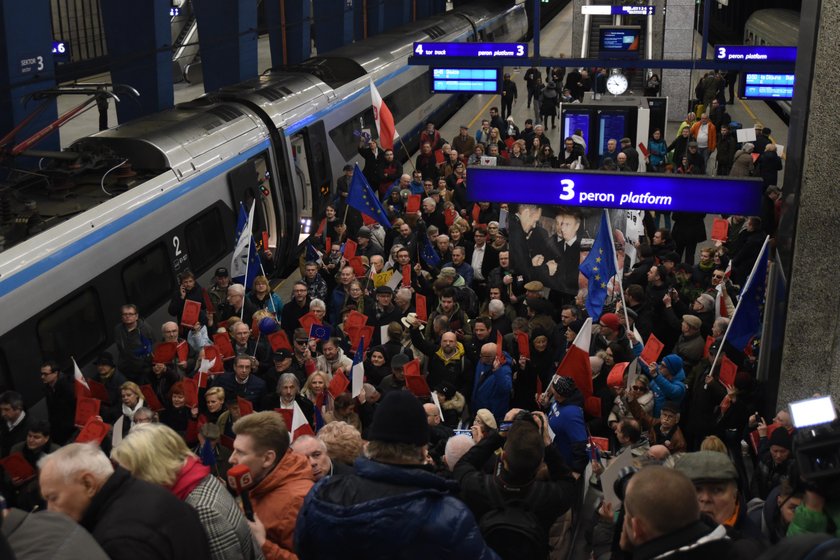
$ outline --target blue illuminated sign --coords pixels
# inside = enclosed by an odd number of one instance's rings
[[[651,16],[655,14],[654,6],[641,5],[643,6],[611,6],[612,15],[624,15],[647,16]]]
[[[796,62],[797,47],[787,46],[767,46],[745,45],[720,45],[715,47],[715,59],[719,61],[736,61],[740,60],[747,61],[788,62]]]
[[[472,93],[495,93],[499,91],[499,69],[433,68],[432,73],[432,93],[453,93],[457,92]]]
[[[760,213],[763,182],[757,178],[712,178],[658,174],[651,174],[592,172],[566,172],[542,169],[494,168],[476,166],[467,170],[468,197],[472,201],[609,208],[672,211],[743,215],[756,215]]]
[[[431,43],[414,42],[414,52],[415,56],[432,58],[445,57],[505,58],[528,58],[528,43],[457,43],[449,42]]]
[[[794,74],[764,73],[746,73],[743,79],[743,85],[740,97],[746,99],[792,99],[795,78]]]

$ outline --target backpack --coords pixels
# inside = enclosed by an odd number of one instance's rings
[[[533,486],[522,496],[515,499],[504,499],[496,483],[491,482],[488,486],[491,509],[480,518],[479,529],[486,543],[504,560],[521,559],[525,558],[537,560],[547,558],[549,552],[548,535],[534,512],[529,510],[529,498],[533,491]]]

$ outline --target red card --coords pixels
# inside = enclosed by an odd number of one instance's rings
[[[292,351],[292,347],[286,333],[282,330],[279,330],[266,336],[273,352],[283,349],[290,351]]]
[[[325,251],[328,256],[331,251],[332,243],[332,241],[330,237],[326,237],[325,242]]]
[[[158,398],[151,385],[144,385],[140,387],[140,388],[143,395],[146,407],[147,407],[156,412],[157,412],[165,408],[161,403]]]
[[[259,326],[261,319],[253,318],[251,327],[250,332],[250,338],[255,340],[258,339],[261,333]]]
[[[212,314],[216,311],[211,299],[209,293],[206,289],[202,289],[202,293],[205,306],[207,313]]]
[[[428,321],[427,305],[427,301],[425,296],[421,294],[417,293],[415,296],[415,300],[416,314],[418,319],[425,322]]]
[[[282,416],[287,429],[287,431],[291,432],[293,419],[293,409],[274,408],[274,411],[278,413]]]
[[[431,395],[431,391],[426,380],[422,376],[412,375],[405,377],[406,386],[411,393],[418,397],[428,397]]]
[[[159,364],[170,364],[174,359],[177,352],[177,342],[162,342],[155,346],[152,357],[152,362]]]
[[[103,402],[108,404],[112,404],[109,393],[105,386],[100,382],[90,379],[85,379],[90,387],[91,397],[99,400]]]
[[[609,439],[601,437],[594,437],[594,436],[590,438],[593,445],[594,445],[602,451],[605,452],[609,452]]]
[[[411,283],[411,264],[407,264],[402,266],[401,270],[402,280],[402,287],[410,287]]]
[[[403,372],[405,377],[412,376],[421,376],[420,363],[419,359],[413,359],[405,364],[403,368]]]
[[[74,424],[79,427],[84,426],[91,417],[99,416],[101,401],[98,399],[90,397],[83,397],[78,399],[77,398]]]
[[[727,220],[722,218],[714,218],[711,234],[711,240],[726,242],[728,238],[728,229],[729,225]]]
[[[328,387],[329,392],[332,397],[335,398],[345,392],[350,384],[350,382],[342,370],[338,369],[333,376]]]
[[[737,365],[724,355],[721,360],[719,371],[719,381],[728,387],[734,386],[736,375],[738,371]]]
[[[598,397],[590,396],[585,398],[584,407],[584,411],[588,416],[592,417],[601,418],[601,399]]]
[[[624,385],[624,373],[626,369],[630,362],[621,362],[615,364],[611,370],[607,378],[606,382],[608,386],[613,387],[620,387]]]
[[[443,154],[442,150],[436,150],[434,153],[436,164],[439,165],[444,162],[445,158],[444,154]]]
[[[230,337],[227,333],[217,333],[213,335],[213,344],[221,355],[222,360],[233,358],[235,354],[233,346]],[[213,359],[207,356],[205,351],[205,359]]]
[[[300,326],[305,329],[307,333],[311,332],[311,328],[313,324],[318,324],[320,326],[321,322],[311,311],[300,317],[299,322]]]
[[[478,219],[480,214],[480,209],[479,204],[475,203],[472,209],[472,221],[478,223]]]
[[[91,417],[84,426],[74,441],[78,443],[95,442],[100,445],[104,439],[108,434],[111,428],[110,425],[95,417]]]
[[[344,246],[344,255],[343,255],[345,259],[350,260],[356,255],[357,245],[356,241],[351,239],[347,239]]]
[[[420,210],[421,202],[421,196],[418,194],[413,194],[408,197],[406,204],[406,213],[415,213]]]
[[[269,250],[269,236],[267,231],[263,231],[262,234],[262,250],[264,251]]]
[[[357,277],[363,277],[366,272],[365,266],[360,256],[354,256],[348,260],[348,265],[353,268],[354,274]]]
[[[704,348],[703,358],[708,358],[710,350],[711,347],[715,340],[716,339],[712,336],[707,336]]]
[[[199,389],[198,384],[195,379],[189,378],[184,378],[182,382],[184,389],[186,407],[193,408],[198,406],[198,391]]]
[[[454,223],[457,216],[457,211],[453,208],[445,208],[444,213],[445,223],[448,228]]]
[[[181,325],[191,329],[198,321],[201,309],[201,303],[188,299],[184,300],[184,306],[181,319]]]
[[[520,356],[524,356],[526,359],[530,359],[530,347],[528,334],[520,331],[515,333],[519,354]]]
[[[506,361],[503,350],[503,338],[501,332],[497,332],[497,338],[496,343],[497,347],[496,354],[496,358],[500,364],[504,364]]]
[[[664,345],[655,335],[651,334],[648,339],[640,356],[640,360],[650,365],[654,364],[658,360],[659,356],[664,348]]]
[[[245,416],[254,413],[253,403],[247,399],[237,396],[237,403],[239,408],[240,416]]]
[[[224,373],[224,366],[223,362],[224,358],[217,347],[213,345],[204,347],[204,355],[203,359],[211,361],[213,363],[207,373],[211,375],[216,374]]]
[[[1,460],[0,464],[12,481],[14,485],[18,486],[36,477],[36,471],[32,466],[23,456],[22,452],[16,452]]]
[[[187,361],[189,351],[189,347],[186,341],[179,342],[177,345],[176,355],[179,363]]]
[[[366,350],[369,346],[374,332],[374,326],[364,326],[366,327],[355,328],[347,332],[347,334],[350,339],[350,346],[355,352],[362,338],[364,338],[364,344],[363,348]]]
[[[640,142],[638,145],[639,148],[645,157],[649,157],[650,153],[648,149],[644,143]]]
[[[347,315],[345,319],[344,324],[345,330],[350,329],[357,327],[363,327],[367,324],[368,320],[368,316],[360,312],[355,310],[351,310]]]

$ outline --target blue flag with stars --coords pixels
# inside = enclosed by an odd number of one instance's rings
[[[390,229],[392,226],[381,203],[359,168],[355,163],[353,176],[350,183],[348,196],[346,201],[348,205],[377,221],[385,227]]]
[[[751,273],[740,296],[739,302],[728,329],[725,339],[733,346],[742,351],[747,347],[753,337],[759,335],[762,327],[762,313],[765,301],[767,286],[767,274],[769,258],[769,237],[767,237]]]
[[[425,242],[421,250],[421,256],[426,264],[430,267],[435,268],[440,264],[441,260],[439,256],[432,245],[430,239],[426,236]]]
[[[608,294],[607,286],[612,277],[616,275],[616,259],[611,227],[606,209],[602,215],[600,227],[588,256],[580,265],[579,270],[588,280],[588,294],[586,302],[586,309],[593,321],[597,321],[600,317]]]

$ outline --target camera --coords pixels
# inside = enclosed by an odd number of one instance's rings
[[[794,452],[800,476],[806,484],[827,497],[840,497],[840,423],[838,423],[836,410],[830,397],[819,397],[791,403],[789,409],[793,423],[797,430],[794,440]]]

